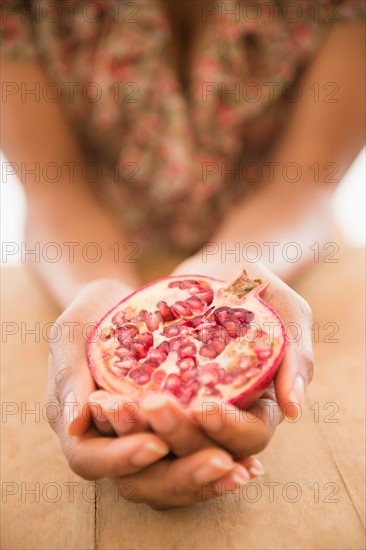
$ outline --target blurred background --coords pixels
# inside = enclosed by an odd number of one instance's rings
[[[363,149],[340,184],[333,198],[333,210],[336,221],[347,242],[352,246],[361,247],[365,246],[365,209],[366,149]],[[16,176],[7,176],[2,169],[1,180],[1,243],[16,243],[13,249],[18,249],[17,244],[24,240],[24,227],[26,211],[26,206],[24,194],[22,187]],[[3,251],[3,246],[1,246],[1,266],[20,265],[20,252],[4,258]],[[1,170],[6,159],[1,152]]]

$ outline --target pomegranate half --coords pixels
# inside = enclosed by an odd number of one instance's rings
[[[137,394],[146,390],[172,393],[183,405],[188,405],[196,397],[208,398],[212,397],[233,403],[242,408],[246,407],[259,397],[272,380],[279,366],[285,350],[285,334],[283,322],[279,316],[260,296],[269,283],[249,279],[245,270],[230,284],[205,276],[171,276],[146,285],[120,302],[98,322],[88,339],[88,361],[94,379],[98,386],[112,393]]]

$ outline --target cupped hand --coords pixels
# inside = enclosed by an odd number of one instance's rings
[[[114,477],[133,473],[159,460],[169,452],[168,445],[152,432],[142,431],[146,425],[140,415],[136,416],[135,429],[121,438],[111,437],[103,437],[102,433],[110,433],[109,422],[103,415],[100,408],[89,399],[96,387],[87,364],[86,345],[87,333],[109,308],[131,291],[117,281],[99,280],[87,285],[74,301],[57,320],[53,328],[54,332],[51,341],[49,360],[49,371],[47,393],[47,410],[49,423],[58,436],[71,469],[85,479],[95,479],[107,476]]]
[[[299,409],[303,404],[305,389],[312,379],[314,362],[311,333],[312,319],[312,312],[308,303],[297,293],[267,268],[258,263],[234,263],[215,261],[205,263],[199,253],[186,260],[175,269],[172,275],[194,274],[205,275],[219,279],[229,281],[237,276],[241,270],[246,269],[249,277],[253,278],[259,278],[270,283],[260,296],[279,313],[285,325],[287,341],[285,355],[274,380],[276,399],[283,414],[291,418],[298,416]]]
[[[171,442],[148,430],[148,411],[141,407],[138,399],[131,396],[116,396],[97,389],[87,365],[86,344],[87,334],[108,309],[131,291],[116,281],[102,280],[88,285],[56,321],[51,341],[47,395],[47,409],[49,423],[58,436],[63,450],[72,470],[85,479],[111,478],[126,499],[126,487],[133,483],[137,490],[137,500],[158,509],[189,504],[218,497],[224,490],[233,490],[237,485],[248,481],[252,475],[248,472],[253,460],[248,459],[242,463],[234,461],[229,452],[219,448],[213,441],[205,449],[203,444],[196,446],[197,451],[181,452],[185,456],[164,458],[174,448],[178,441],[173,438]],[[208,439],[200,432],[200,439]],[[192,425],[194,420],[188,419]]]
[[[263,395],[245,411],[239,411],[235,406],[215,400],[197,400],[192,408],[191,417],[196,423],[187,428],[187,420],[184,420],[184,438],[197,447],[199,440],[204,447],[207,443],[207,439],[199,438],[197,434],[202,433],[210,440],[232,453],[236,457],[245,457],[261,451],[267,446],[273,435],[277,426],[285,416],[294,420],[301,415],[301,409],[303,405],[305,389],[312,379],[313,373],[313,359],[311,335],[312,315],[310,307],[303,298],[267,269],[257,264],[241,265],[235,264],[230,266],[223,263],[204,263],[198,255],[185,261],[174,271],[173,275],[202,274],[225,280],[229,280],[235,277],[242,268],[247,269],[248,275],[253,278],[259,277],[271,283],[261,296],[267,302],[280,314],[285,325],[287,338],[285,355],[273,382]],[[152,416],[152,423],[155,432],[166,441],[168,440],[163,428],[159,430]],[[176,422],[180,415],[175,411]],[[182,427],[182,418],[178,421]]]

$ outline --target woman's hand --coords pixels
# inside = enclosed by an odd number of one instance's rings
[[[257,264],[242,265],[226,262],[203,262],[198,253],[177,267],[173,274],[201,274],[227,280],[235,277],[244,266],[252,278],[258,277],[271,282],[261,297],[279,313],[288,329],[287,334],[288,340],[284,358],[272,384],[261,398],[254,403],[245,413],[241,413],[233,406],[214,400],[196,401],[192,417],[209,439],[231,452],[235,456],[244,457],[262,451],[269,442],[278,424],[285,416],[294,419],[301,413],[305,390],[313,375],[313,358],[311,336],[312,313],[304,299],[268,270]],[[163,438],[164,434],[155,427],[155,432]],[[196,433],[198,427],[195,426],[192,433]]]
[[[105,312],[131,291],[116,281],[100,280],[88,285],[58,319],[55,324],[49,361],[49,375],[47,395],[47,407],[49,423],[58,436],[71,469],[85,479],[111,478],[126,499],[147,503],[157,509],[189,504],[218,497],[224,490],[234,490],[238,483],[246,483],[251,477],[249,470],[254,463],[250,458],[242,462],[235,462],[230,454],[200,433],[200,442],[193,453],[193,447],[181,453],[182,457],[160,460],[178,445],[177,438],[165,440],[148,429],[148,408],[141,408],[138,400],[132,396],[112,395],[104,391],[97,390],[88,367],[86,351],[86,329],[99,320]],[[131,494],[131,483],[135,490]],[[201,442],[206,439],[206,446]]]
[[[158,461],[169,452],[168,446],[158,437],[152,433],[141,432],[147,425],[138,414],[130,433],[120,438],[102,436],[101,432],[109,433],[109,423],[101,413],[99,407],[91,406],[90,397],[96,388],[87,364],[86,345],[87,329],[92,327],[108,309],[130,292],[130,289],[118,282],[110,280],[99,280],[88,285],[58,319],[55,324],[49,359],[49,372],[47,396],[49,423],[60,439],[61,445],[72,470],[82,477],[88,479],[94,479],[107,476],[116,477],[137,472],[146,466]]]

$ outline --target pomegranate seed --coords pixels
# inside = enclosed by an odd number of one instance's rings
[[[232,309],[232,316],[233,316],[241,323],[248,323],[248,324],[252,321],[254,317],[254,313],[248,310],[239,308],[234,308],[236,309]]]
[[[180,336],[173,338],[169,343],[169,350],[172,351],[179,351],[177,350],[186,344],[186,342],[185,338],[184,338]]]
[[[256,354],[258,359],[262,361],[264,361],[268,359],[272,356],[273,352],[273,350],[269,348],[267,349],[258,349],[260,350],[255,349]]]
[[[217,328],[218,326],[214,320],[210,320],[205,317],[204,316],[202,323],[196,326],[196,330],[199,330],[211,328]]]
[[[138,323],[145,322],[145,319],[148,314],[148,311],[143,309],[136,315],[130,320],[133,322]]]
[[[173,314],[176,318],[179,318],[184,316],[188,316],[192,315],[192,312],[190,308],[187,303],[182,301],[179,301],[170,307]]]
[[[159,326],[159,325],[163,323],[163,318],[160,312],[161,311],[154,311],[156,312],[147,313],[144,318],[144,320],[149,330],[152,331],[158,330]]]
[[[131,356],[131,351],[130,347],[125,346],[121,346],[117,348],[115,352],[115,355],[120,358],[123,358],[127,356]]]
[[[218,383],[219,381],[219,374],[218,369],[210,368],[202,368],[200,371],[199,375],[199,379],[202,385],[214,385]]]
[[[180,335],[183,337],[187,337],[187,336],[192,334],[192,329],[189,327],[182,326],[182,328],[180,330]]]
[[[206,305],[210,305],[213,300],[214,295],[212,290],[211,289],[207,289],[197,293],[195,293],[195,297],[197,297],[201,299]]]
[[[197,369],[190,369],[192,370],[188,370],[181,373],[181,379],[182,383],[186,384],[190,382],[195,379],[196,379],[197,375]]]
[[[147,358],[157,362],[159,365],[165,361],[167,357],[168,354],[164,351],[156,348],[151,348],[149,351]]]
[[[177,322],[165,328],[162,334],[168,338],[171,338],[179,335],[180,333],[180,328]]]
[[[119,366],[118,362],[116,362],[111,364],[111,371],[118,377],[127,376],[130,370],[131,369],[126,368],[123,368]]]
[[[197,283],[196,285],[192,286],[189,290],[189,294],[192,296],[194,296],[199,293],[203,291],[203,290],[202,286]]]
[[[123,327],[118,330],[118,339],[121,344],[123,344],[132,340],[138,333],[138,328],[134,325],[124,325]]]
[[[212,339],[220,335],[217,329],[217,325],[213,322],[213,324],[209,324],[201,325],[202,329],[201,327],[198,334],[197,333],[197,338],[201,341],[206,343],[207,342]]]
[[[223,340],[226,344],[230,342],[231,339],[227,332],[224,328],[220,326],[215,324],[213,321],[212,324],[202,326],[197,336],[198,339],[204,342],[208,342],[210,340],[218,338]]]
[[[170,391],[174,391],[175,390],[181,386],[181,382],[180,378],[177,374],[171,373],[173,374],[169,374],[167,378],[165,383],[164,388]]]
[[[159,362],[156,360],[149,358],[148,358],[140,364],[140,367],[145,369],[148,372],[153,372],[156,368],[160,366]]]
[[[125,311],[119,311],[112,317],[111,322],[118,327],[119,326],[124,324],[126,320],[127,315]]]
[[[168,284],[168,288],[182,288],[179,286],[183,283],[180,281],[173,281]]]
[[[201,310],[205,307],[205,303],[199,298],[196,296],[192,296],[186,300],[186,302],[191,309],[194,310]]]
[[[223,322],[223,325],[226,330],[231,337],[234,338],[236,337],[240,328],[240,326],[239,322],[235,319],[230,319],[228,320]]]
[[[231,308],[226,307],[222,307],[217,309],[214,311],[214,317],[217,323],[221,324],[222,325],[225,321],[229,319],[230,315],[230,312]]]
[[[155,383],[160,384],[165,380],[166,376],[166,374],[164,370],[158,370],[152,373],[152,379]]]
[[[188,357],[177,361],[177,365],[181,371],[184,371],[196,368],[196,359],[192,357]]]
[[[224,327],[218,327],[215,332],[215,338],[218,338],[224,341],[226,345],[231,341],[231,338],[228,333],[225,329]]]
[[[116,361],[114,364],[116,367],[130,370],[132,368],[136,367],[137,365],[137,361],[134,357],[130,356],[122,357],[124,358],[119,361]]]
[[[131,351],[133,355],[134,355],[136,359],[141,359],[146,357],[148,351],[148,347],[145,344],[141,343],[133,343],[131,346]]]
[[[163,321],[167,322],[170,321],[174,320],[175,318],[171,311],[170,307],[168,305],[165,301],[160,301],[156,304],[162,317]]]
[[[244,339],[247,335],[250,325],[245,323],[244,323],[238,328],[237,333],[237,338],[242,338]]]
[[[216,351],[218,355],[225,349],[226,345],[225,341],[219,338],[215,338],[208,342],[209,345]]]
[[[193,327],[196,328],[202,324],[206,320],[208,319],[202,315],[194,317],[193,316],[190,320]]]
[[[233,384],[233,383],[235,379],[235,375],[232,373],[225,372],[220,381],[221,384],[226,385]]]
[[[167,355],[168,355],[169,351],[169,343],[167,341],[163,341],[156,347],[156,351],[157,350],[161,351]]]
[[[222,368],[218,368],[219,382],[219,384],[220,382],[221,384],[224,379],[225,375],[225,370]]]
[[[154,335],[149,332],[144,332],[142,333],[137,335],[133,341],[135,343],[141,343],[145,345],[149,348],[152,347],[154,341],[153,336]]]
[[[178,356],[181,360],[182,359],[194,356],[197,350],[196,346],[192,343],[188,343],[178,348]]]
[[[192,399],[198,392],[200,388],[200,385],[198,381],[194,380],[187,386],[180,388],[175,393],[175,394],[183,404],[188,404]]]
[[[140,385],[144,385],[150,381],[151,379],[151,372],[150,372],[145,369],[141,367],[139,367],[134,369],[129,372],[129,376],[136,384]]]
[[[199,284],[197,281],[193,280],[185,279],[187,280],[175,281],[171,282],[168,286],[170,288],[178,288],[182,290],[188,289]]]
[[[207,344],[203,344],[199,352],[201,356],[209,358],[216,358],[218,354],[214,348]]]

